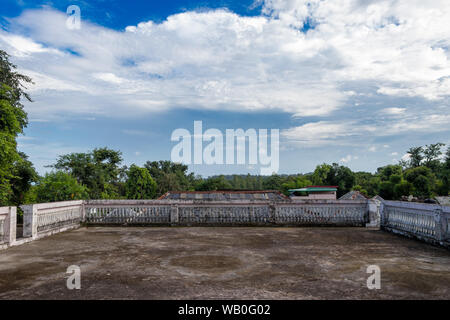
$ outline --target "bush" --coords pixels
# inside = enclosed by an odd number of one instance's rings
[[[128,172],[128,178],[125,186],[128,199],[150,199],[155,198],[156,195],[157,185],[146,168],[142,168],[137,166],[133,164],[130,168]]]
[[[88,196],[87,190],[84,186],[79,184],[76,179],[69,174],[61,171],[57,171],[55,172],[47,173],[38,183],[35,190],[36,194],[36,202],[48,202],[72,200],[77,200],[86,199]]]

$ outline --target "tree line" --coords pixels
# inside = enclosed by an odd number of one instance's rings
[[[423,199],[430,198],[437,195],[448,195],[450,188],[450,146],[444,154],[444,143],[438,143],[408,149],[409,160],[402,160],[396,165],[389,165],[378,168],[375,173],[365,172],[353,172],[350,168],[335,163],[318,165],[313,172],[304,174],[262,176],[258,175],[221,175],[205,178],[189,173],[186,165],[165,161],[147,161],[143,166],[133,165],[128,167],[123,164],[122,152],[104,147],[83,153],[72,153],[59,156],[44,176],[39,176],[32,164],[24,153],[17,151],[17,138],[28,124],[27,115],[21,102],[22,98],[31,101],[30,97],[25,91],[25,85],[33,82],[30,78],[17,72],[7,53],[0,49],[0,206],[8,205],[81,199],[154,199],[169,191],[251,190],[279,190],[287,195],[289,189],[305,187],[309,185],[337,185],[339,197],[351,190],[357,190],[370,197],[377,194],[386,199],[398,199],[411,195]]]

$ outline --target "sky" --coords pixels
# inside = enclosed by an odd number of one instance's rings
[[[317,164],[335,162],[357,171],[374,171],[380,166],[399,163],[410,147],[440,142],[450,144],[450,27],[450,0],[308,0],[204,1],[185,0],[173,1],[64,1],[3,0],[0,9],[0,49],[7,51],[21,73],[31,76],[35,84],[27,87],[34,102],[24,104],[30,120],[24,135],[18,138],[20,150],[26,153],[42,175],[59,155],[75,152],[86,152],[98,147],[107,147],[123,151],[124,163],[143,165],[147,160],[170,160],[174,143],[170,136],[175,129],[183,128],[193,132],[194,121],[202,120],[204,129],[216,128],[225,133],[225,129],[280,129],[280,174],[312,172]],[[257,165],[203,165],[190,165],[190,170],[200,175],[260,173]],[[76,4],[81,10],[81,29],[66,28],[66,8]]]

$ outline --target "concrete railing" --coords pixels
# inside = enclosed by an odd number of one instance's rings
[[[11,245],[15,242],[16,238],[16,219],[17,215],[16,211],[16,207],[0,207],[0,248],[6,247]]]
[[[434,204],[429,204],[394,201],[383,201],[381,205],[381,227],[385,230],[411,237],[434,243],[438,243],[446,246],[450,245],[450,207],[442,206]]]
[[[80,224],[84,219],[84,205],[82,200],[77,201],[68,201],[48,203],[26,205],[20,206],[24,213],[23,219],[24,223],[23,230],[23,235],[25,238],[30,237],[34,239],[75,228],[80,226]]]
[[[28,205],[20,206],[24,212],[24,239],[16,242],[16,207],[0,207],[0,248],[22,243],[67,230],[79,227],[83,222],[89,225],[178,225],[182,226],[199,225],[286,225],[299,226],[303,225],[320,226],[356,226],[381,227],[386,230],[446,246],[450,245],[450,207],[428,204],[392,201],[358,200],[324,200],[280,201],[274,202],[262,200],[249,201],[245,200],[217,201],[191,200],[93,200],[85,201],[81,200]]]
[[[176,200],[93,200],[85,202],[86,222],[90,224],[160,224],[183,225],[335,225],[364,226],[368,221],[368,214],[367,201],[317,200],[298,201],[294,202],[286,201],[279,202],[232,200],[227,202],[192,200],[188,201]]]

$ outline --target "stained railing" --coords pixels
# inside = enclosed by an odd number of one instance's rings
[[[363,226],[376,227],[380,225],[385,230],[448,246],[450,242],[450,207],[427,204],[391,201],[376,202],[371,200],[309,200],[293,201],[241,200],[219,201],[191,200],[90,200],[88,201],[72,201],[27,205],[21,207],[24,212],[24,237],[32,240],[59,232],[79,227],[83,222],[90,225],[178,225],[182,226],[199,225],[293,225]],[[0,207],[0,248],[15,243],[16,207]]]
[[[368,211],[368,203],[364,200],[361,201],[357,200],[317,200],[315,201],[297,201],[293,203],[277,204],[276,207],[276,212],[277,222],[283,224],[316,225],[339,225],[362,226],[369,222]]]
[[[68,201],[27,205],[21,206],[24,213],[24,223],[23,236],[28,237],[37,238],[67,230],[73,228],[78,227],[84,218],[83,200],[77,201]]]
[[[367,201],[344,201],[316,200],[293,202],[288,201],[276,202],[235,200],[225,201],[141,200],[92,200],[85,202],[86,222],[90,224],[167,224],[190,225],[257,225],[272,224],[295,225],[363,225],[368,222]]]
[[[11,245],[16,239],[16,207],[0,207],[0,247]]]
[[[167,201],[147,200],[91,200],[85,202],[85,221],[89,224],[170,224],[171,203]]]
[[[395,201],[384,201],[381,206],[381,225],[383,229],[393,232],[416,238],[430,242],[437,242],[441,244],[446,244],[450,239],[450,230],[449,226],[450,214],[450,207],[441,206],[436,204],[429,204]]]

